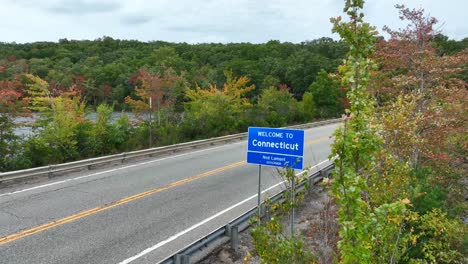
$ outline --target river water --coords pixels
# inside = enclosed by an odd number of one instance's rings
[[[31,126],[39,117],[39,115],[35,113],[33,113],[31,117],[15,117],[13,120],[14,122],[17,126],[14,130],[15,135],[17,135],[21,137],[28,137],[34,135],[34,132]],[[129,117],[132,122],[137,121],[135,117],[132,112],[116,112],[112,113],[112,120],[114,121],[118,119],[121,115],[125,114]],[[97,117],[97,112],[93,112],[85,116],[87,120],[96,121]]]

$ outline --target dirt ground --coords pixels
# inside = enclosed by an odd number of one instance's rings
[[[332,263],[335,257],[336,247],[336,243],[338,239],[338,227],[336,211],[336,206],[330,199],[326,190],[322,187],[318,186],[314,186],[312,191],[306,195],[302,203],[296,210],[295,224],[294,228],[296,234],[302,235],[307,248],[311,250],[317,257],[318,263]],[[255,264],[260,263],[259,257],[253,256],[254,249],[250,235],[250,227],[240,234],[241,246],[236,250],[231,249],[228,243],[215,251],[210,256],[197,263],[202,264],[244,264],[242,263]],[[289,216],[285,215],[282,222],[288,231],[289,224]]]

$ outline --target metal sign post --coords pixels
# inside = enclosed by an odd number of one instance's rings
[[[295,178],[292,178],[291,183],[291,200],[293,204],[292,209],[290,220],[291,232],[291,237],[294,237],[294,227],[295,209],[294,205],[295,199]]]
[[[260,208],[261,204],[261,165],[259,165],[258,188],[258,222],[260,225],[261,213],[261,206]]]
[[[152,148],[152,98],[150,95],[149,100],[149,109],[150,107],[149,116],[149,148]]]

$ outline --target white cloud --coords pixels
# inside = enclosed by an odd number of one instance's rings
[[[326,36],[332,36],[329,18],[341,15],[344,1],[332,0],[201,0],[197,1],[179,0],[44,0],[0,0],[0,15],[3,19],[0,23],[0,41],[11,42],[56,41],[60,38],[77,39],[95,39],[104,35],[122,39],[157,40],[194,43],[205,42],[265,42],[271,39],[277,39],[283,41],[299,42]],[[442,32],[452,38],[460,39],[468,36],[468,29],[465,19],[465,11],[468,6],[465,0],[447,0],[443,1],[431,0],[404,0],[405,4],[411,8],[424,7],[426,11],[443,23]],[[365,4],[366,20],[381,30],[385,24],[395,29],[404,25],[399,21],[397,11],[393,6],[400,1],[390,0],[372,0]]]
[[[79,15],[97,13],[104,13],[116,11],[120,8],[120,4],[116,1],[97,1],[75,0],[60,0],[44,7],[52,13],[70,15]]]

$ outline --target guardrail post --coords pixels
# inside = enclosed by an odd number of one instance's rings
[[[225,234],[226,236],[231,237],[231,230],[232,226],[229,224],[228,223],[225,227]]]
[[[124,151],[123,156],[121,162],[122,163],[124,163],[126,158],[127,153],[125,152]]]
[[[188,255],[176,254],[174,258],[174,263],[177,264],[190,264],[190,257]]]
[[[240,243],[239,239],[239,235],[238,226],[232,226],[231,229],[230,244],[232,249],[236,250]]]
[[[313,174],[309,176],[308,179],[308,194],[310,195],[312,191],[312,187],[314,182],[314,180],[312,176],[313,176]],[[320,172],[321,174],[321,171]]]
[[[49,164],[48,167],[48,178],[51,178],[52,176],[52,168],[53,170],[52,165]]]
[[[179,151],[177,147],[171,150],[172,153],[177,153]],[[175,145],[180,146],[178,144]]]
[[[271,208],[270,206],[266,206],[264,207],[265,209],[265,218],[267,222],[270,221],[271,217],[271,216],[270,212]]]

